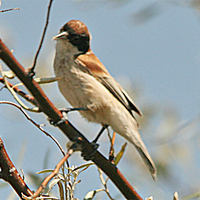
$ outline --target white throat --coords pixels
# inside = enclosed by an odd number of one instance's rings
[[[67,58],[66,57],[70,59],[74,59],[74,56],[81,53],[78,49],[77,47],[72,44],[67,40],[62,39],[58,39],[57,41],[56,48],[56,54],[61,58],[65,58],[63,57]]]

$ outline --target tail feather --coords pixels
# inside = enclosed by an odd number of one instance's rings
[[[157,179],[157,172],[156,167],[152,159],[147,150],[145,146],[139,146],[135,145],[138,151],[142,157],[151,174],[153,179],[154,179],[155,182]]]

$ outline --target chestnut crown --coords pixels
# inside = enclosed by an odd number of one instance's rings
[[[72,44],[78,48],[78,50],[84,54],[85,53],[89,50],[90,42],[90,34],[88,29],[86,25],[82,22],[78,20],[71,20],[65,24],[60,30],[60,33],[65,32],[67,33],[67,38]]]

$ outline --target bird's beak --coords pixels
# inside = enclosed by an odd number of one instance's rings
[[[58,34],[51,39],[53,40],[62,39],[66,39],[68,35],[68,33],[66,32],[62,32]]]

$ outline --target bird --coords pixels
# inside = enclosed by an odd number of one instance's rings
[[[157,169],[144,143],[141,138],[139,131],[139,125],[134,115],[135,114],[142,116],[141,112],[127,93],[120,85],[110,74],[106,68],[99,59],[93,52],[90,47],[91,35],[86,25],[79,20],[72,19],[65,24],[60,30],[58,34],[52,38],[56,42],[54,64],[54,72],[57,77],[61,77],[58,81],[58,86],[60,91],[65,98],[71,105],[74,108],[84,108],[78,110],[82,116],[90,122],[98,123],[102,125],[103,129],[109,126],[117,133],[134,145],[143,159],[151,174],[154,180],[156,179]]]

